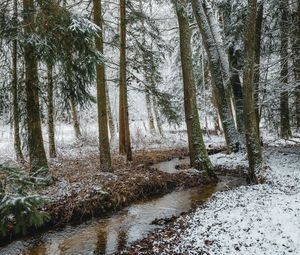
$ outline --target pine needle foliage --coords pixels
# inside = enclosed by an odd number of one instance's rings
[[[46,222],[50,220],[50,217],[42,208],[46,201],[45,197],[35,194],[37,189],[49,183],[49,179],[42,177],[43,169],[31,176],[27,174],[24,170],[16,167],[8,167],[0,165],[0,173],[1,177],[0,190],[0,232],[4,237],[9,233],[20,234],[25,235],[29,228],[42,226]]]

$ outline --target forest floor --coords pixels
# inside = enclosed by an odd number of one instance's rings
[[[242,186],[235,189],[217,193],[206,203],[189,213],[182,216],[135,244],[122,254],[182,254],[186,255],[203,254],[233,255],[238,254],[268,254],[277,255],[290,254],[295,255],[300,254],[300,146],[275,147],[265,147],[264,157],[267,166],[263,174],[267,181],[263,184],[250,186]],[[233,166],[245,162],[234,155],[217,154],[212,157],[214,162],[225,164]]]

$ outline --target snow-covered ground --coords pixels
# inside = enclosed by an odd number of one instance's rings
[[[184,220],[188,226],[183,232],[177,224],[177,234],[169,236],[163,233],[159,234],[160,240],[155,243],[153,253],[156,253],[156,248],[164,246],[164,250],[159,249],[159,254],[199,254],[222,255],[228,254],[232,255],[236,254],[259,255],[265,254],[272,255],[281,255],[285,254],[300,255],[300,148],[273,148],[268,149],[265,153],[266,162],[271,168],[267,174],[267,184],[251,186],[243,186],[237,189],[229,191],[216,193],[208,203],[183,219],[179,219],[178,222]],[[213,155],[213,161],[229,164],[237,164],[246,163],[244,156],[240,155],[236,156],[232,155],[227,156]],[[238,161],[239,157],[242,161]]]
[[[96,122],[85,122],[81,124],[82,139],[76,140],[74,133],[73,127],[71,124],[59,123],[56,124],[56,138],[57,152],[59,157],[70,158],[81,158],[91,153],[98,153],[98,127]],[[134,150],[140,150],[163,149],[185,147],[187,146],[187,135],[185,130],[185,126],[170,126],[166,123],[163,127],[164,131],[164,136],[157,134],[151,134],[147,127],[147,121],[132,121],[130,126],[131,130],[131,134],[132,146]],[[13,134],[9,125],[0,125],[0,163],[9,162],[14,160]],[[224,145],[225,143],[223,136],[204,136],[205,144],[210,147]],[[46,152],[48,153],[48,142],[47,129],[44,125],[43,130],[43,135]],[[113,152],[118,152],[118,139],[116,136],[111,142],[111,148]]]

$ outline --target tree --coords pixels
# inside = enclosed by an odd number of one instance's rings
[[[195,17],[202,36],[203,44],[206,50],[208,56],[213,88],[216,99],[216,103],[219,113],[222,124],[227,145],[230,150],[237,151],[239,150],[240,144],[239,137],[237,132],[232,114],[229,107],[231,102],[228,102],[227,92],[224,86],[223,75],[222,71],[223,69],[220,57],[213,34],[210,27],[209,22],[204,10],[202,0],[192,0],[192,6]]]
[[[107,171],[111,171],[111,160],[109,140],[108,131],[108,127],[107,104],[107,93],[105,77],[105,71],[104,64],[97,64],[96,67],[97,91],[98,116],[99,136],[100,161],[101,167]],[[94,12],[94,23],[99,26],[101,30],[95,40],[96,42],[96,49],[103,54],[103,24],[102,9],[101,0],[93,0]]]
[[[286,139],[290,138],[292,134],[291,133],[290,121],[289,114],[289,94],[285,87],[288,85],[288,77],[289,73],[288,68],[288,49],[289,37],[287,32],[288,30],[288,6],[286,1],[280,1],[279,5],[281,10],[280,27],[280,36],[281,46],[280,50],[281,64],[281,69],[280,73],[282,86],[282,91],[280,95],[280,132],[281,138]]]
[[[260,65],[261,51],[262,31],[263,16],[264,8],[264,3],[261,1],[259,4],[257,16],[256,27],[256,42],[255,59],[256,69],[255,67],[254,80],[255,88],[254,95],[255,103],[255,107],[257,126],[258,131],[260,137],[260,132],[259,125],[260,121],[259,102],[259,92],[260,86],[259,88],[260,76]]]
[[[127,161],[132,161],[132,154],[130,136],[129,122],[128,109],[128,94],[126,80],[126,0],[120,0],[120,60],[119,69],[120,67],[119,74],[119,150],[120,154],[126,154],[127,158]]]
[[[293,65],[295,80],[296,82],[300,82],[300,46],[299,48],[300,40],[300,0],[298,0],[297,3],[297,7],[294,15],[292,16],[294,17],[293,21],[295,21],[295,25],[293,28],[294,32],[292,33],[293,39],[293,45],[292,49],[293,57]],[[298,132],[300,129],[300,85],[298,85],[295,90],[295,94],[296,98],[295,102],[296,104],[295,108],[296,110],[295,114],[296,116],[296,125]]]
[[[14,145],[16,156],[18,162],[22,162],[25,160],[24,159],[21,147],[20,131],[19,124],[20,119],[19,106],[19,94],[18,89],[19,91],[18,70],[18,42],[16,38],[14,41],[13,39],[12,60],[12,86],[13,108],[13,114],[14,136]],[[18,4],[17,0],[14,0],[13,5],[14,5],[13,10],[14,8],[14,21],[15,29],[17,29],[18,11]]]
[[[256,27],[257,4],[257,0],[248,0],[248,12],[246,21],[244,51],[245,56],[244,61],[243,87],[244,99],[244,112],[245,118],[246,140],[247,153],[248,157],[249,165],[248,175],[250,183],[256,183],[257,181],[256,172],[259,171],[262,163],[262,151],[257,127],[255,110],[254,93],[254,77],[255,55],[255,47],[256,39],[255,41]]]
[[[47,77],[48,81],[47,92],[47,114],[48,118],[47,122],[48,126],[48,130],[49,150],[49,154],[50,158],[55,158],[56,156],[55,136],[54,114],[54,106],[53,91],[54,87],[53,80],[53,65],[48,63],[47,68]]]
[[[41,168],[48,169],[48,165],[45,151],[43,141],[41,126],[40,112],[39,95],[39,91],[38,68],[37,58],[34,46],[30,38],[34,34],[35,30],[34,8],[35,8],[33,0],[23,0],[23,8],[24,30],[24,35],[26,39],[24,47],[25,75],[26,106],[27,116],[26,123],[27,121],[28,141],[28,145],[30,164],[31,171],[34,172]]]
[[[201,126],[200,126],[198,109],[197,104],[196,95],[195,80],[194,76],[192,60],[191,37],[191,32],[190,32],[188,16],[186,10],[187,5],[187,1],[180,1],[180,2],[176,0],[174,4],[176,9],[179,27],[180,41],[181,64],[182,68],[184,91],[184,99],[185,117],[187,128],[189,148],[190,160],[191,166],[197,169],[205,169],[209,175],[213,175],[213,168],[211,163],[203,140]]]

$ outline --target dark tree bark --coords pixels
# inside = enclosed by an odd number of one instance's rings
[[[32,172],[35,172],[42,168],[48,170],[47,160],[44,148],[42,133],[40,116],[39,93],[39,87],[37,61],[36,53],[33,45],[27,40],[24,47],[25,73],[26,106],[27,114],[28,145],[29,152],[30,166]],[[34,19],[34,4],[33,0],[23,0],[24,30],[25,37],[29,37],[30,35],[34,33],[35,28]]]
[[[47,110],[48,112],[48,130],[49,150],[49,154],[50,158],[55,158],[56,156],[55,136],[54,114],[54,107],[53,100],[54,102],[53,95],[53,66],[50,64],[48,64],[47,71],[48,82],[47,95],[47,100],[48,106]]]
[[[120,81],[119,82],[119,150],[120,154],[126,154],[127,161],[132,161],[132,155],[129,124],[128,107],[128,94],[126,80],[126,0],[120,0],[120,72],[119,77]]]
[[[288,25],[288,3],[284,1],[280,1],[281,17],[280,24],[281,36],[280,34],[281,42],[281,48],[280,52],[281,58],[281,73],[280,71],[283,92],[281,92],[280,97],[280,132],[281,138],[286,139],[290,138],[292,134],[291,132],[289,112],[289,94],[286,88],[288,84],[288,46],[289,38],[287,30],[289,30]]]
[[[293,43],[293,58],[294,74],[296,82],[300,82],[300,32],[300,0],[298,0],[297,5],[297,12],[295,16],[296,26],[296,27],[295,31],[293,35],[294,38]],[[298,132],[300,129],[300,85],[296,87],[295,95],[296,97],[296,102],[295,100],[296,106],[296,114],[295,112],[296,118],[296,125]]]
[[[256,36],[255,63],[256,67],[254,73],[254,82],[255,88],[254,92],[255,108],[257,127],[260,137],[260,132],[259,125],[260,121],[259,104],[259,92],[260,72],[260,65],[261,47],[262,27],[263,17],[263,13],[264,9],[263,2],[261,2],[258,7],[257,19],[256,24]]]
[[[257,0],[248,0],[248,11],[246,23],[245,38],[245,52],[244,75],[243,83],[244,103],[245,124],[246,132],[246,141],[247,151],[249,163],[249,168],[248,173],[250,182],[255,183],[257,182],[257,178],[256,173],[260,170],[262,162],[262,151],[257,127],[255,110],[254,91],[254,77],[255,55],[255,42],[256,28]]]
[[[240,67],[238,63],[240,59],[236,52],[235,54],[232,49],[229,50],[230,70],[231,68],[230,75],[230,82],[232,90],[235,107],[236,119],[237,124],[237,128],[243,142],[244,143],[245,138],[245,133],[243,103],[243,91],[239,73],[241,67]]]
[[[18,64],[17,66],[18,60],[18,44],[17,40],[13,40],[12,59],[12,86],[13,108],[13,115],[14,137],[14,146],[16,157],[18,162],[24,162],[24,159],[21,147],[20,131],[19,124],[20,118],[19,107],[18,84]],[[14,18],[17,22],[18,14],[18,4],[17,0],[14,0]]]
[[[99,64],[96,66],[97,80],[97,92],[98,114],[99,136],[100,162],[101,168],[107,171],[111,171],[111,157],[109,141],[108,130],[107,102],[107,94],[105,76],[105,71],[104,64]],[[101,30],[98,35],[96,39],[96,49],[103,54],[103,26],[102,7],[101,0],[93,0],[94,10],[94,20],[95,24],[99,26]]]

